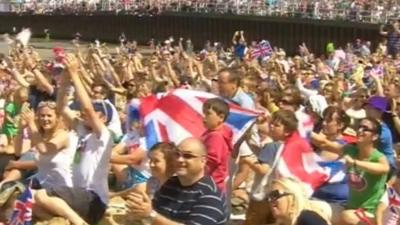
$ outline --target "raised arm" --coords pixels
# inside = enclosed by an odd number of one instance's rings
[[[70,87],[71,89],[71,84],[68,76],[64,75],[61,78],[60,89],[58,90],[57,97],[57,110],[60,115],[62,115],[67,126],[70,128],[74,127],[77,120],[76,114],[69,108],[69,97],[67,91]]]
[[[14,69],[9,70],[13,77],[18,83],[20,85],[27,88],[28,87],[30,86],[30,83],[27,81],[26,80],[16,68],[12,68]]]
[[[37,63],[34,58],[26,53],[25,54],[25,63],[27,67],[34,75],[37,82],[40,86],[44,88],[45,91],[49,94],[53,94],[54,92],[55,91],[53,86],[41,72]]]
[[[76,92],[79,100],[81,104],[81,110],[87,117],[88,122],[90,123],[93,130],[99,137],[102,131],[105,127],[103,122],[95,111],[89,96],[85,89],[79,76],[78,72],[80,65],[76,57],[71,54],[67,54],[66,61],[67,69],[69,73]]]
[[[297,78],[296,81],[296,86],[303,95],[308,98],[309,97],[313,96],[318,94],[318,91],[305,88],[300,78]]]
[[[48,94],[53,94],[55,90],[54,89],[53,85],[51,85],[49,81],[44,76],[41,71],[37,68],[34,68],[32,71],[35,76],[36,80],[37,80],[38,84],[40,84]]]
[[[244,31],[240,31],[240,41],[244,43],[245,42]]]
[[[234,45],[238,44],[237,43],[236,38],[239,34],[239,31],[236,31],[233,36],[232,39],[233,46]]]

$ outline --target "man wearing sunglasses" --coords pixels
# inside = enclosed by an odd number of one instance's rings
[[[225,212],[224,198],[211,177],[205,175],[206,161],[206,147],[199,139],[189,138],[182,141],[178,146],[174,153],[175,161],[175,176],[166,181],[157,193],[156,193],[152,202],[146,194],[133,193],[129,195],[127,202],[132,218],[141,220],[145,219],[150,220],[150,224],[155,225],[177,225],[185,224],[208,225],[221,225],[227,223],[227,216]]]

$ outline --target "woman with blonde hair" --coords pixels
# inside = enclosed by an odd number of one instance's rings
[[[40,188],[50,189],[56,185],[65,186],[72,186],[71,167],[78,144],[78,137],[76,133],[66,129],[62,121],[61,116],[58,112],[56,102],[50,101],[41,101],[38,105],[36,113],[25,107],[21,112],[21,116],[29,130],[29,136],[33,146],[37,152],[36,163],[38,167],[38,172],[35,178],[37,179]]]
[[[270,205],[272,214],[276,221],[275,225],[328,225],[331,218],[329,206],[327,203],[315,200],[309,200],[307,196],[305,187],[294,179],[290,178],[280,178],[272,181],[271,188],[266,198]]]

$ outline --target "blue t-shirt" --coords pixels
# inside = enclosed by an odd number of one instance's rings
[[[243,44],[239,44],[241,43],[237,44],[236,44],[234,48],[234,52],[235,56],[240,58],[241,60],[244,57],[245,53],[246,46]]]
[[[394,156],[394,153],[392,141],[392,135],[390,129],[386,123],[382,121],[381,126],[381,132],[379,137],[379,141],[378,150],[385,155],[389,163],[392,168],[396,168]]]
[[[246,93],[240,88],[239,88],[236,93],[235,95],[231,100],[239,105],[243,108],[250,110],[255,110],[255,104],[251,96]]]
[[[272,167],[278,152],[279,148],[282,144],[283,143],[277,142],[274,142],[266,144],[260,152],[258,156],[259,163],[260,162],[268,165],[271,167]]]

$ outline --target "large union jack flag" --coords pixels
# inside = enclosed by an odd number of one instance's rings
[[[9,225],[32,225],[32,209],[33,203],[32,196],[32,192],[30,187],[27,187],[25,191],[18,197],[10,220]]]
[[[132,100],[128,106],[128,124],[134,120],[139,120],[144,124],[145,136],[141,143],[142,147],[149,149],[156,143],[164,141],[178,143],[188,137],[200,137],[205,131],[202,109],[203,103],[208,99],[218,97],[214,94],[198,91],[183,89],[177,89],[170,92],[151,96],[145,98]],[[292,146],[291,151],[286,151],[282,148],[279,154],[277,169],[282,176],[290,176],[305,184],[311,195],[313,191],[335,174],[336,170],[329,171],[329,166],[318,164],[318,158],[314,152],[308,147],[301,148]],[[255,121],[259,113],[241,108],[233,103],[229,103],[230,109],[230,113],[227,119],[226,124],[232,128],[234,135],[232,144],[235,144]]]
[[[183,89],[177,89],[164,94],[154,95],[145,98],[132,100],[128,107],[128,122],[140,119],[144,125],[145,135],[145,147],[148,148],[159,142],[166,141],[177,143],[188,137],[199,137],[205,132],[205,128],[203,124],[203,118],[202,107],[204,102],[208,99],[218,97],[214,94],[198,91]],[[233,139],[234,144],[246,131],[255,121],[259,113],[244,109],[230,102],[230,113],[226,122],[232,129],[234,134]]]

